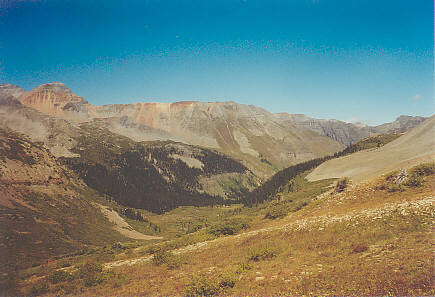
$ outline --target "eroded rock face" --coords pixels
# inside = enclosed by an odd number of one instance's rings
[[[78,119],[84,116],[80,114],[85,112],[86,108],[82,105],[89,103],[81,97],[76,95],[62,83],[58,82],[51,83],[42,85],[28,92],[26,92],[17,97],[19,101],[26,105],[46,114],[55,115],[63,115],[65,116],[69,113],[73,112],[75,113],[74,117]]]
[[[135,120],[127,117],[95,119],[82,123],[77,123],[41,113],[21,103],[12,97],[0,97],[0,128],[7,128],[14,133],[19,132],[26,135],[42,149],[77,173],[90,187],[109,195],[115,200],[126,205],[133,206],[155,211],[160,211],[183,205],[200,205],[211,204],[226,198],[234,198],[233,194],[251,189],[257,182],[257,178],[239,161],[217,152],[179,142],[167,141],[155,141],[139,142],[110,131],[126,129],[144,137],[164,135],[162,131],[138,124]],[[19,167],[14,163],[8,162],[4,168],[1,164],[5,151],[0,156],[0,185],[3,177],[8,177],[8,182],[13,180],[21,182],[50,175],[56,177],[47,168],[34,166],[31,164],[37,164],[33,157],[25,159],[33,168]],[[3,147],[8,150],[8,154],[18,158],[26,152],[21,146],[14,147],[8,146],[8,140],[0,140],[0,154]],[[231,183],[232,187],[227,189],[217,185],[210,185],[209,181],[215,178],[219,177],[224,185]],[[216,192],[221,197],[215,198]]]

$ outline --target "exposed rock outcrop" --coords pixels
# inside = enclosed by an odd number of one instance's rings
[[[26,105],[46,114],[68,117],[69,114],[74,113],[73,118],[80,119],[84,117],[86,113],[86,109],[83,105],[89,103],[81,97],[76,95],[62,83],[58,82],[53,82],[55,83],[43,84],[28,92],[24,93],[17,97],[19,101]]]

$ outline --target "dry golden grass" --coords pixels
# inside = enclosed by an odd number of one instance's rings
[[[250,229],[241,234],[218,238],[199,247],[173,251],[183,259],[180,266],[155,265],[152,261],[146,261],[132,266],[124,265],[105,272],[106,280],[104,284],[86,288],[77,278],[68,283],[79,288],[72,294],[85,296],[182,296],[197,291],[186,289],[187,285],[221,295],[248,296],[295,295],[367,295],[374,296],[397,295],[434,295],[433,276],[433,239],[435,175],[427,176],[423,186],[392,193],[379,189],[380,180],[361,185],[353,186],[338,194],[325,193],[300,210],[278,220],[268,220],[257,217],[254,230]],[[221,275],[225,275],[231,282],[223,281]],[[265,254],[256,258],[251,256]]]

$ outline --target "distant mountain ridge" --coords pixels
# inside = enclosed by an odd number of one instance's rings
[[[417,126],[427,118],[419,116],[409,116],[401,115],[393,122],[375,126],[368,126],[362,123],[349,123],[333,119],[331,120],[312,118],[302,114],[277,113],[273,115],[284,125],[295,125],[299,127],[311,130],[331,138],[346,146],[353,144],[360,140],[376,134],[396,134],[403,133]]]
[[[256,106],[239,104],[232,102],[208,102],[186,101],[171,103],[140,103],[94,106],[83,98],[75,94],[62,83],[56,82],[39,86],[28,92],[16,86],[5,84],[0,84],[0,94],[16,97],[23,104],[46,114],[52,115],[78,123],[91,121],[110,130],[111,132],[126,136],[136,141],[170,140],[215,149],[240,160],[259,176],[268,177],[278,170],[297,163],[336,152],[344,147],[370,136],[378,134],[402,133],[416,126],[427,118],[422,117],[400,116],[394,122],[372,127],[359,123],[348,123],[336,120],[315,119],[301,114],[278,113],[274,114]]]
[[[219,151],[244,162],[247,167],[259,176],[268,177],[280,169],[299,162],[333,153],[341,149],[342,145],[331,139],[307,129],[299,128],[294,125],[283,125],[269,112],[261,108],[251,105],[238,104],[234,102],[205,102],[188,101],[172,103],[140,103],[94,106],[82,98],[74,94],[62,83],[53,83],[40,86],[30,91],[19,95],[17,99],[24,104],[48,115],[52,115],[76,122],[96,121],[100,123],[106,122],[109,130],[138,141],[163,140],[167,139],[219,150]]]
[[[355,182],[365,181],[390,172],[394,170],[398,170],[411,167],[421,163],[435,161],[435,115],[434,115],[393,141],[388,143],[384,146],[373,149],[365,150],[336,159],[330,160],[322,164],[309,174],[307,178],[312,181],[333,178],[348,177]]]

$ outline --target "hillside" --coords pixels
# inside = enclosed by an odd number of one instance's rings
[[[50,277],[59,266],[34,270],[32,277],[22,283],[22,291],[55,294],[77,294],[99,296],[147,295],[152,296],[261,296],[338,295],[393,296],[414,295],[430,296],[434,294],[431,278],[432,262],[430,242],[432,237],[434,190],[434,172],[432,163],[431,171],[420,170],[421,166],[412,170],[421,173],[422,184],[405,186],[401,191],[392,191],[385,189],[384,184],[391,182],[383,178],[377,179],[345,189],[339,193],[328,187],[331,181],[326,181],[311,183],[305,180],[303,175],[289,182],[288,187],[277,195],[276,200],[251,207],[232,207],[223,213],[215,209],[221,216],[221,222],[162,244],[133,247],[115,254],[115,260],[100,262],[102,268],[82,273],[86,267],[92,267],[103,251],[88,255],[87,262],[81,261],[54,281]],[[235,221],[243,219],[250,223],[242,227],[236,227]],[[197,215],[210,212],[209,207],[195,210]],[[282,215],[274,216],[279,210],[285,210]],[[226,232],[234,229],[236,234]]]
[[[240,195],[239,191],[246,191],[257,185],[257,180],[244,165],[218,152],[184,144],[172,142],[147,142],[137,143],[126,137],[110,133],[107,129],[96,127],[86,123],[80,124],[81,132],[80,137],[76,138],[77,146],[71,150],[80,157],[61,158],[62,162],[78,173],[89,186],[103,193],[113,197],[121,205],[145,209],[155,212],[162,212],[183,205],[207,205],[223,203],[223,199],[234,199]],[[226,174],[230,174],[224,178],[230,182],[232,178],[239,177],[240,183],[233,183],[233,188],[223,189],[222,196],[215,196],[208,192],[206,181]]]
[[[415,127],[425,120],[426,118],[417,116],[415,117],[402,115],[393,122],[384,124],[377,126],[368,126],[361,123],[349,123],[337,120],[315,119],[302,114],[277,113],[273,115],[284,125],[295,125],[299,127],[311,130],[335,140],[340,143],[346,146],[353,144],[360,140],[373,135],[382,134],[398,134],[403,133]]]
[[[286,166],[335,152],[342,147],[339,143],[309,130],[290,125],[281,125],[272,114],[263,109],[250,105],[238,104],[234,102],[204,102],[188,101],[172,103],[140,103],[97,106],[90,104],[84,99],[74,94],[64,84],[58,83],[44,84],[15,98],[22,103],[44,113],[77,122],[106,119],[108,130],[131,138],[137,141],[168,140],[180,141],[189,144],[218,150],[232,157],[243,161],[246,166],[260,177],[267,177]]]
[[[120,204],[159,212],[183,205],[204,205],[220,203],[226,198],[228,203],[233,202],[240,194],[249,190],[258,185],[259,179],[240,162],[215,151],[171,141],[136,142],[129,138],[113,133],[107,129],[105,123],[110,119],[97,120],[81,123],[77,123],[46,115],[24,105],[12,97],[0,97],[0,123],[4,126],[28,135],[34,141],[41,142],[63,163],[80,175],[87,185],[103,194],[109,195]]]
[[[408,168],[422,162],[435,161],[435,116],[433,116],[397,139],[381,147],[363,151],[326,162],[321,165],[312,172],[307,178],[312,181],[329,178],[350,177],[354,182],[358,182],[370,179],[379,175],[403,168]]]
[[[112,226],[91,202],[99,196],[90,189],[70,170],[66,167],[61,165],[51,153],[40,144],[31,141],[23,135],[0,127],[0,226],[0,248],[1,258],[0,273],[15,273],[17,270],[39,264],[49,258],[62,254],[76,252],[94,246],[106,244],[118,240],[126,240],[124,236],[112,230]]]

